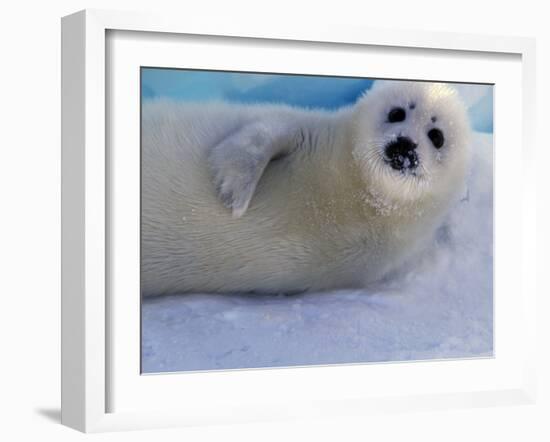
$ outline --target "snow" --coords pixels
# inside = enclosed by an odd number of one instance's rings
[[[144,373],[266,367],[481,357],[490,357],[493,351],[493,187],[492,134],[475,133],[473,141],[474,160],[466,194],[451,212],[427,250],[406,266],[373,287],[361,290],[283,296],[189,294],[146,299],[142,306],[142,369]]]

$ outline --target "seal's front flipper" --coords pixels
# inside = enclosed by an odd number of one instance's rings
[[[218,195],[223,204],[232,211],[234,217],[239,218],[246,212],[257,185],[264,171],[270,160],[283,154],[288,150],[288,145],[285,141],[286,137],[283,131],[261,123],[252,123],[244,126],[224,139],[212,148],[208,156],[208,163]]]

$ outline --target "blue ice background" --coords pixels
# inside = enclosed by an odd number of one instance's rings
[[[333,110],[343,106],[353,104],[362,93],[373,85],[372,79],[316,76],[257,74],[210,71],[198,71],[174,69],[142,68],[142,98],[149,99],[162,97],[186,101],[198,101],[221,100],[242,103],[267,102],[283,103],[303,107],[323,108]],[[488,85],[455,84],[469,108],[470,120],[475,131],[489,133],[493,133],[493,87]]]
[[[408,265],[377,285],[365,289],[306,294],[293,296],[254,296],[239,294],[190,294],[159,297],[145,300],[142,306],[142,368],[144,373],[265,367],[480,357],[493,355],[493,135],[493,90],[489,85],[454,84],[468,108],[473,130],[473,165],[464,198],[451,210],[447,219],[425,252]],[[188,101],[226,100],[233,102],[280,102],[299,106],[332,109],[353,103],[361,93],[373,85],[369,79],[203,72],[178,70],[142,69],[142,95],[145,100],[160,97]]]

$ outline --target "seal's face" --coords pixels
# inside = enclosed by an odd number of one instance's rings
[[[361,167],[369,192],[383,203],[391,205],[397,203],[424,201],[432,197],[445,197],[462,189],[469,157],[469,128],[465,108],[454,89],[444,84],[416,82],[384,81],[377,84],[358,102],[355,123],[354,155]]]

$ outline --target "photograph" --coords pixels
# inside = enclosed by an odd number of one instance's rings
[[[141,374],[315,366],[494,357],[493,236],[493,84],[445,82],[441,79],[392,79],[355,77],[265,72],[242,72],[141,66],[140,71],[140,119],[141,191],[140,210]]]

